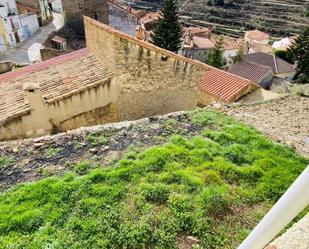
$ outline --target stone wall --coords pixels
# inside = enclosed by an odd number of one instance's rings
[[[106,0],[62,0],[62,5],[64,13],[65,11],[65,16],[68,17],[71,15],[81,15],[79,16],[85,15],[90,17],[93,18],[97,17],[97,20],[103,23],[108,23],[108,1]]]
[[[109,3],[108,6],[108,25],[120,31],[135,37],[135,30],[138,23],[138,18],[134,15],[125,10],[118,6],[111,3]]]
[[[84,20],[86,33],[87,47],[107,66],[115,73],[116,83],[120,89],[116,104],[118,115],[118,120],[131,120],[158,114],[162,114],[174,111],[192,109],[196,107],[203,73],[208,69],[207,65],[175,54],[117,31],[107,26],[85,16]]]
[[[39,88],[33,89],[26,89],[25,94],[29,102],[31,111],[17,117],[13,117],[2,124],[0,130],[0,140],[16,139],[28,137],[32,137],[54,133],[91,125],[113,122],[117,121],[117,114],[114,103],[118,94],[118,90],[113,79],[99,83],[95,86],[84,91],[62,99],[49,103],[45,102]]]

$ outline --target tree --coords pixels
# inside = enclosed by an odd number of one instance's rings
[[[309,17],[309,6],[308,6],[304,14],[305,17]]]
[[[292,45],[288,50],[288,57],[294,62],[296,62],[297,68],[297,73],[296,78],[297,78],[302,82],[306,83],[309,82],[309,30],[309,26],[307,26],[295,40]]]
[[[161,12],[161,16],[159,20],[154,29],[154,33],[152,37],[154,44],[165,49],[169,50],[173,52],[177,52],[181,48],[182,38],[182,27],[179,21],[177,0],[164,0],[163,8]]]
[[[224,37],[222,36],[221,36],[216,40],[214,48],[210,51],[208,58],[207,63],[208,64],[217,68],[223,69],[221,68],[223,68],[225,64],[225,60],[223,56],[224,49],[224,45],[223,41]]]
[[[234,63],[238,63],[243,61],[244,57],[244,49],[242,46],[238,51],[235,57],[234,58]]]

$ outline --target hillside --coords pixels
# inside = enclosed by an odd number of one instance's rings
[[[1,143],[0,170],[1,174],[0,183],[3,191],[0,197],[0,243],[5,248],[174,248],[188,249],[197,244],[204,248],[235,248],[307,165],[308,160],[298,155],[290,148],[273,142],[253,128],[238,122],[222,113],[204,110],[192,112],[183,112],[131,122],[84,128],[63,134],[22,141]]]
[[[241,30],[247,30],[257,28],[265,31],[277,36],[281,36],[292,35],[296,33],[304,26],[309,24],[309,18],[304,16],[306,8],[309,4],[309,0],[232,0],[225,0],[226,3],[234,2],[225,6],[208,6],[206,0],[180,0],[181,8],[181,14],[183,22],[190,25],[192,24],[207,27],[211,25],[215,26],[217,31],[225,34],[232,35],[237,37],[242,36]],[[129,0],[128,2],[134,6],[143,8],[147,7],[158,8],[160,1],[142,0]]]

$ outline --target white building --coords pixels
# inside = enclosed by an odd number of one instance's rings
[[[58,13],[62,13],[63,12],[62,1],[63,0],[48,0],[48,3],[51,10]]]
[[[7,49],[15,47],[19,43],[26,39],[31,35],[39,28],[38,23],[36,18],[34,14],[29,14],[19,15],[17,5],[15,0],[0,0],[0,51],[3,51]]]

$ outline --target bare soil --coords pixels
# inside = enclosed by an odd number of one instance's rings
[[[241,121],[254,126],[274,140],[278,142],[284,143],[290,146],[305,156],[309,157],[309,98],[297,96],[289,96],[283,98],[258,104],[235,106],[228,109],[227,113],[232,116]]]

